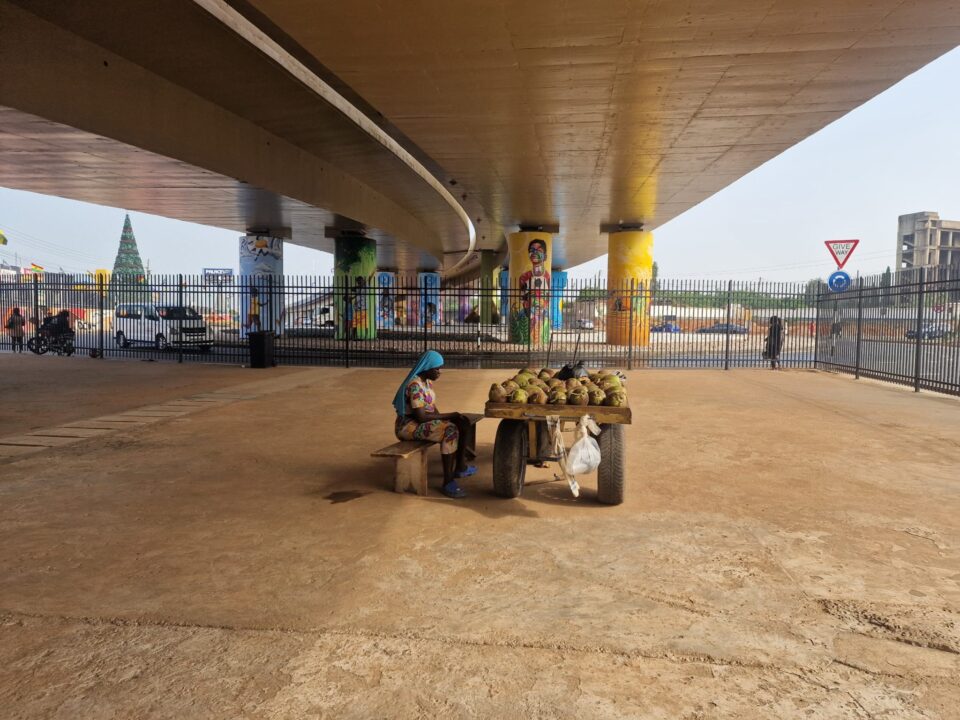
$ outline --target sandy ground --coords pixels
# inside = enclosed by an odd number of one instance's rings
[[[643,371],[630,374],[635,423],[628,430],[630,476],[624,505],[606,508],[593,502],[595,478],[584,478],[584,497],[575,501],[561,483],[531,484],[520,500],[502,500],[489,492],[494,420],[479,425],[480,468],[466,501],[390,493],[391,464],[368,453],[392,441],[391,395],[402,373],[384,370],[245,371],[135,363],[101,364],[110,377],[79,376],[80,361],[46,366],[50,374],[93,389],[106,405],[120,390],[155,393],[142,402],[168,401],[219,388],[235,393],[222,402],[181,413],[0,463],[0,712],[10,718],[960,718],[960,401],[812,372]],[[448,371],[437,386],[449,409],[479,410],[497,371]],[[53,382],[36,387],[30,398],[50,406]],[[82,408],[90,417],[118,410],[93,403]],[[550,471],[537,470],[527,480],[550,480]]]

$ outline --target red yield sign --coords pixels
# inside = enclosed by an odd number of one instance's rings
[[[833,240],[825,241],[826,246],[837,265],[838,269],[842,269],[859,243],[859,239],[849,239],[847,240]]]

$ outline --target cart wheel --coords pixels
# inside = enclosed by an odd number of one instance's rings
[[[522,421],[505,419],[500,422],[496,434],[493,463],[494,492],[503,497],[514,498],[521,494],[524,482],[528,440],[527,424]]]
[[[615,505],[623,503],[624,491],[625,463],[624,458],[624,435],[623,424],[606,424],[601,426],[601,432],[598,439],[601,456],[601,460],[598,470],[598,501],[604,504]]]

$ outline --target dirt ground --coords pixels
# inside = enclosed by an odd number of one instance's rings
[[[490,494],[494,420],[478,428],[479,473],[463,483],[472,496],[464,501],[392,493],[390,462],[368,454],[392,441],[392,394],[403,373],[389,370],[247,370],[90,361],[45,364],[48,382],[35,382],[24,403],[40,402],[51,424],[118,412],[121,393],[127,418],[147,402],[182,408],[66,445],[0,461],[0,715],[11,718],[778,718],[960,718],[960,401],[816,372],[652,370],[631,373],[627,501],[617,508],[595,504],[595,478],[586,477],[579,501],[546,470],[532,470],[522,499],[505,501]],[[447,371],[437,385],[442,409],[480,410],[490,385],[503,371]],[[56,417],[52,395],[59,383],[95,389],[95,401]],[[24,369],[3,358],[0,365],[6,391]],[[431,452],[431,471],[439,477],[439,454]]]

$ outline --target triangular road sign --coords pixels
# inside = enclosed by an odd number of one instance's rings
[[[835,240],[825,241],[826,246],[837,265],[838,269],[842,269],[859,243],[859,239],[850,239],[848,240]]]

